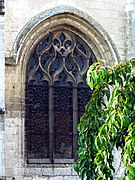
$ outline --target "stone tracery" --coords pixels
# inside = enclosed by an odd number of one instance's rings
[[[90,64],[96,59],[93,53],[86,43],[77,35],[67,30],[62,29],[50,33],[41,40],[36,46],[33,52],[30,57],[27,70],[26,97],[26,140],[27,146],[28,160],[35,159],[49,159],[48,162],[50,163],[55,162],[59,162],[54,159],[74,159],[75,155],[75,147],[77,143],[77,132],[76,127],[77,123],[83,112],[86,104],[90,98],[91,92],[87,87],[85,79],[87,70]]]

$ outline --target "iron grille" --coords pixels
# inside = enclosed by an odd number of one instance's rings
[[[77,131],[76,126],[85,109],[85,106],[90,99],[91,95],[91,91],[86,84],[85,80],[87,71],[90,64],[94,61],[97,61],[93,53],[86,43],[79,37],[75,34],[67,30],[58,30],[50,33],[41,40],[37,45],[30,56],[28,65],[27,69],[26,82],[26,107],[25,128],[26,152],[28,163],[71,163],[75,157],[75,153],[77,145]]]

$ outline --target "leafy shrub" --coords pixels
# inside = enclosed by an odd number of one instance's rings
[[[114,146],[122,148],[122,160],[125,167],[125,174],[123,178],[125,180],[131,180],[135,179],[135,61],[133,58],[130,62],[122,63],[113,67],[101,67],[102,62],[97,62],[90,66],[87,75],[87,82],[89,86],[93,91],[92,97],[89,102],[86,106],[85,111],[78,125],[78,130],[79,134],[78,138],[78,142],[77,159],[73,166],[78,175],[80,179],[93,180],[112,180],[113,178],[112,174],[115,170],[112,164],[114,159],[112,152]]]

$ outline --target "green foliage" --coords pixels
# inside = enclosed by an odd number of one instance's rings
[[[80,179],[93,180],[112,180],[113,178],[112,174],[115,170],[112,164],[114,158],[112,152],[115,144],[117,148],[120,147],[123,151],[122,160],[125,166],[125,173],[124,180],[131,180],[135,179],[135,114],[135,61],[134,59],[129,62],[120,64],[111,68],[109,67],[101,67],[101,62],[97,62],[90,66],[87,75],[87,82],[90,87],[93,91],[92,97],[89,102],[86,106],[85,111],[78,125],[78,131],[79,133],[78,142],[77,159],[73,166],[78,175]]]

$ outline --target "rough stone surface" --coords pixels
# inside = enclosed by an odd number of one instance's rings
[[[45,1],[43,4],[41,0],[36,1],[26,0],[21,2],[20,0],[12,1],[14,0],[7,0],[6,2],[6,6],[8,10],[8,12],[5,17],[6,19],[6,56],[11,56],[11,52],[13,44],[17,35],[19,32],[30,19],[39,13],[47,9],[54,8],[54,7],[63,5],[70,6],[72,5],[74,7],[85,12],[89,15],[93,17],[98,23],[100,23],[109,34],[113,40],[117,47],[121,56],[121,59],[124,59],[124,38],[125,14],[125,5],[123,0],[119,0],[119,1],[115,0],[113,1],[105,0],[101,1],[97,0],[93,1],[89,0],[80,1],[82,0],[57,0],[59,1],[51,0]]]
[[[127,0],[125,5],[126,19],[126,27],[125,25],[126,35],[125,37],[126,41],[126,54],[128,59],[132,58],[130,57],[135,57],[135,1],[133,0]]]
[[[1,109],[4,110],[5,108],[4,100],[5,96],[5,61],[4,57],[5,59],[4,55],[5,57],[4,46],[5,48],[4,33],[5,33],[4,30],[4,19],[3,15],[0,15],[0,80],[1,78],[0,85],[0,111]]]
[[[6,70],[4,64],[4,57],[5,57],[13,61],[12,52],[15,40],[20,32],[29,21],[43,11],[60,6],[64,5],[68,7],[72,5],[72,7],[78,9],[78,15],[82,16],[81,11],[84,12],[90,16],[102,26],[112,39],[121,60],[125,60],[127,56],[129,58],[135,55],[135,4],[133,0],[128,1],[120,0],[83,0],[50,0],[46,1],[38,0],[6,0],[5,3],[6,12],[4,16],[0,14],[0,86],[0,108],[6,108],[6,115],[0,117],[0,176],[6,176],[7,180],[11,180],[14,176],[16,180],[77,180],[78,178],[72,167],[68,165],[56,166],[50,167],[49,165],[45,167],[34,166],[32,167],[28,167],[25,159],[24,126],[25,109],[24,105],[25,85],[22,80],[25,76],[24,71],[22,71],[22,64],[27,62],[23,55],[23,61],[16,66],[6,66]],[[120,158],[120,152],[115,149],[115,159],[114,164],[116,168],[116,174],[114,174],[114,180],[120,180],[123,172],[123,166],[119,172]],[[93,35],[94,33],[92,35],[93,40],[98,41],[97,45],[106,56],[109,57],[107,48],[105,49],[101,46],[103,39],[98,39],[99,37]],[[34,26],[38,20],[35,18],[33,22]],[[108,65],[112,65],[112,62],[108,61]],[[31,35],[28,40],[32,41]],[[77,26],[81,28],[81,23]],[[50,27],[50,21],[47,26]],[[86,31],[90,33],[90,31],[86,29]],[[74,24],[73,19],[71,24]],[[5,30],[4,27],[4,20],[5,22]],[[37,33],[35,29],[35,36]],[[30,31],[31,27],[27,30]],[[50,9],[50,15],[52,13]],[[55,12],[59,14],[59,11]],[[21,47],[21,44],[17,45]],[[26,43],[26,49],[28,48]]]
[[[5,109],[5,101],[4,103],[5,99],[5,68],[4,51],[4,42],[5,44],[4,39],[4,19],[3,15],[0,15],[0,112],[1,110],[4,111]],[[4,116],[0,114],[0,175],[4,176],[4,140],[5,142],[4,135]]]
[[[113,165],[115,168],[115,173],[113,174],[114,180],[116,179],[117,180],[118,179],[119,180],[120,178],[121,180],[124,175],[124,169],[125,171],[124,166],[121,160],[122,154],[122,150],[121,149],[117,149],[115,146],[113,150],[114,160]]]

